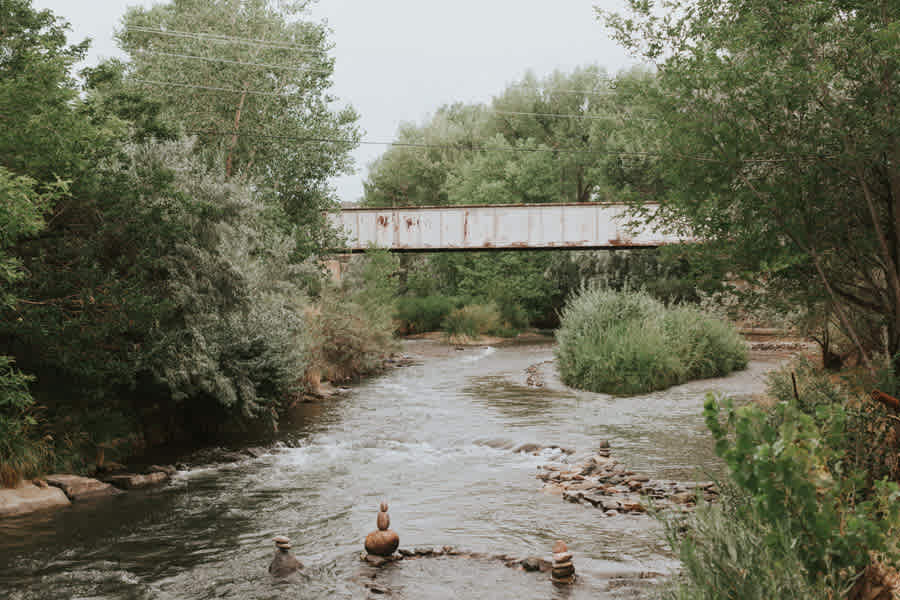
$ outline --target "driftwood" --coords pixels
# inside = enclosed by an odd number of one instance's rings
[[[891,409],[900,412],[900,399],[896,398],[878,390],[874,390],[870,394],[870,396],[874,401],[878,402]]]

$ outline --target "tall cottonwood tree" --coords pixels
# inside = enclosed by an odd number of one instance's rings
[[[746,269],[767,281],[792,283],[797,295],[824,297],[864,358],[881,347],[894,357],[900,352],[900,42],[900,5],[893,1],[811,0],[740,0],[729,2],[710,0],[629,0],[627,14],[600,13],[619,41],[629,50],[657,66],[658,80],[641,91],[657,122],[645,132],[646,149],[658,155],[652,169],[667,191],[659,217],[673,226],[683,226],[726,251],[736,270]]]
[[[324,243],[319,234],[327,230],[322,214],[335,200],[327,179],[352,167],[349,151],[357,144],[356,113],[351,107],[335,109],[336,98],[329,93],[335,60],[328,56],[327,28],[304,18],[309,1],[233,0],[174,0],[148,8],[134,7],[126,13],[117,39],[130,58],[129,81],[168,106],[167,116],[200,140],[199,146],[212,164],[218,164],[228,178],[242,178],[258,183],[257,192],[279,207],[293,224],[299,225],[300,241],[308,243],[311,250]]]

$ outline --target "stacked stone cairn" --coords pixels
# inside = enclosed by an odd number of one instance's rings
[[[290,553],[291,545],[289,538],[283,536],[279,536],[274,538],[276,547],[276,551],[272,561],[269,567],[269,573],[276,577],[286,577],[303,568],[302,564],[294,555]]]
[[[377,516],[377,530],[367,535],[365,542],[365,549],[369,555],[384,557],[391,557],[397,549],[399,545],[399,537],[397,533],[389,529],[390,525],[390,520],[387,503],[383,502],[380,505],[380,510]]]
[[[575,579],[575,572],[572,560],[573,554],[567,550],[567,545],[562,541],[557,541],[553,547],[553,559],[551,573],[551,580],[554,584],[561,585],[569,585],[574,583]]]

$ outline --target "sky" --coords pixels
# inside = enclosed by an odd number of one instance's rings
[[[310,19],[326,23],[333,31],[335,66],[333,93],[360,113],[359,125],[366,140],[392,141],[401,122],[423,122],[441,105],[456,102],[488,102],[508,84],[518,81],[530,69],[540,78],[556,70],[569,71],[578,66],[596,63],[613,73],[634,64],[595,17],[594,6],[616,10],[624,7],[624,0],[320,0],[311,7]],[[72,23],[71,41],[93,40],[87,64],[93,64],[102,58],[122,56],[111,37],[128,5],[154,5],[152,0],[33,0],[36,8],[49,8]],[[354,202],[361,198],[368,165],[385,150],[386,146],[364,145],[355,150],[356,173],[333,179],[341,202]]]

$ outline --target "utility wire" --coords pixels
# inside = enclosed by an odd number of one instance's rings
[[[526,152],[598,154],[604,154],[641,157],[656,156],[657,154],[646,152],[626,152],[599,150],[592,150],[573,148],[534,148],[512,147],[499,147],[479,145],[445,144],[435,144],[404,142],[393,142],[370,140],[361,140],[320,137],[303,137],[257,134],[247,134],[239,132],[225,132],[205,130],[185,130],[187,134],[206,135],[228,137],[232,136],[295,141],[303,143],[341,143],[353,145],[380,145],[400,147],[423,148],[509,152]]]
[[[301,45],[296,45],[285,42],[271,41],[248,38],[243,38],[221,34],[216,34],[196,32],[188,32],[172,30],[155,29],[141,26],[125,26],[126,31],[132,31],[140,33],[154,34],[173,37],[196,39],[202,41],[207,41],[223,43],[237,43],[282,49],[323,51],[323,49],[317,46]]]
[[[275,96],[283,97],[295,95],[290,92],[268,92],[252,90],[244,90],[233,88],[228,88],[212,86],[207,86],[166,81],[149,80],[137,78],[130,78],[129,81],[131,81],[145,84],[158,85],[187,88],[194,88],[213,91],[219,91],[236,93],[241,94],[246,93],[252,95]]]
[[[446,149],[453,150],[466,150],[490,152],[532,152],[607,155],[612,156],[637,158],[658,157],[663,157],[664,153],[636,151],[593,150],[574,148],[540,148],[502,147],[478,145],[412,143],[414,142],[390,142],[370,140],[361,140],[320,137],[306,137],[257,134],[249,134],[238,132],[225,132],[205,130],[184,130],[189,134],[230,137],[232,136],[295,141],[302,143],[337,143],[353,145],[380,145],[398,147]],[[741,163],[776,163],[789,162],[791,158],[761,158],[739,159]],[[727,163],[731,161],[709,157],[676,154],[675,156],[700,162],[719,163]],[[808,160],[819,160],[825,158],[834,158],[829,156],[810,155],[797,157]]]
[[[160,51],[141,49],[140,52],[149,54],[201,61],[249,66],[290,70],[315,73],[332,74],[332,70],[318,69],[314,69],[302,67],[295,67],[287,65],[278,65],[263,63],[252,63],[220,58],[215,58],[164,52]]]
[[[150,80],[132,77],[131,81],[152,85],[157,85],[227,92],[241,94],[245,93],[253,95],[274,96],[292,96],[291,92],[270,92],[211,86],[156,80]],[[483,108],[483,112],[501,115],[577,119],[592,119],[596,120],[609,119],[614,119],[622,115],[612,115],[608,116],[602,115],[564,114],[498,110]],[[654,121],[659,119],[640,117],[628,117],[632,120],[645,120]]]

